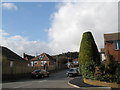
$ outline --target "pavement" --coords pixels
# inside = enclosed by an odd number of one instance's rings
[[[79,88],[86,90],[120,90],[120,88],[113,88],[109,87],[97,86],[87,84],[83,82],[82,77],[75,77],[75,78],[69,81],[68,84],[74,87]]]

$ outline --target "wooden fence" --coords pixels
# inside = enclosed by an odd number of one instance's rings
[[[2,81],[7,81],[5,80],[10,81],[12,81],[23,78],[28,77],[30,77],[32,71],[36,69],[41,69],[44,67],[34,67],[28,66],[28,62],[20,62],[13,60],[8,60],[4,62],[3,60],[2,65]],[[56,70],[65,69],[65,65],[59,65],[59,67],[56,67],[56,65],[51,65],[48,67],[48,71],[51,72]]]

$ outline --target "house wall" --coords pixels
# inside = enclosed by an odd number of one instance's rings
[[[37,61],[37,64],[32,65],[35,67],[41,67],[41,61]],[[49,67],[50,63],[50,62],[48,61],[46,62]]]
[[[113,55],[113,56],[115,60],[120,62],[120,50],[115,50],[114,47],[114,43],[111,43],[105,42],[105,54],[108,54],[109,51],[109,54]]]

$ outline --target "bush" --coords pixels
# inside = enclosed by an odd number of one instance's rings
[[[118,65],[118,64],[114,59],[112,55],[108,54],[107,56],[107,60],[104,71],[105,71],[105,74],[115,74],[115,71]]]
[[[116,82],[120,84],[120,65],[119,63],[115,71],[115,75],[117,79]]]
[[[89,62],[93,61],[97,64],[99,65],[100,63],[100,56],[95,42],[91,32],[87,32],[83,33],[82,39],[80,47],[79,58],[79,63],[82,64],[86,64],[84,63],[91,61]]]
[[[82,65],[81,66],[82,70],[81,68],[82,72],[83,78],[90,79],[94,80],[95,79],[94,74],[95,70],[94,66],[95,68],[95,63],[93,62],[86,62],[86,64]]]
[[[97,77],[96,76],[96,80],[104,81],[109,82],[116,82],[116,76],[111,74],[105,74],[105,75]]]
[[[97,65],[101,64],[100,63],[100,56],[96,45],[93,37],[91,32],[86,32],[84,33],[83,34],[83,35],[80,47],[79,58],[79,65],[81,73],[85,75],[82,76],[88,77],[90,75],[91,77],[93,73],[90,69],[89,71],[90,68],[95,68],[91,66],[92,64],[90,63],[93,63]]]
[[[104,81],[107,82],[111,82],[120,84],[120,64],[118,64],[118,63],[114,61],[110,64],[108,64],[104,66],[102,66],[103,68],[103,72],[105,72],[102,76],[98,76],[98,78],[96,75],[96,80]]]

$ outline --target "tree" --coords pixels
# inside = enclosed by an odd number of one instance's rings
[[[100,63],[100,54],[99,53],[95,42],[91,32],[86,32],[84,33],[83,34],[82,39],[80,47],[79,56],[79,62],[80,66],[83,65],[84,65],[88,62],[92,62],[96,64],[97,65],[101,64]]]

